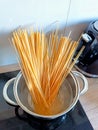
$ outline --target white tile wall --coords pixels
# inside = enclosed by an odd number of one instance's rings
[[[89,21],[94,20],[98,18],[98,0],[0,0],[0,66],[11,65],[17,63],[17,61],[15,55],[15,51],[11,47],[9,42],[10,34],[12,31],[20,25],[23,25],[35,23],[41,26],[46,26],[55,21],[59,21],[60,25],[66,26],[66,20],[68,12],[69,6],[70,3],[70,8],[67,23],[67,25],[75,23],[84,23],[85,21]],[[78,38],[78,33],[76,32],[81,32],[83,29],[83,28],[75,26],[74,28],[74,32],[75,30]],[[73,28],[71,28],[72,30],[73,32]]]

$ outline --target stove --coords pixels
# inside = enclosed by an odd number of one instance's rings
[[[82,107],[80,102],[78,101],[75,107],[66,115],[51,121],[45,121],[47,120],[42,121],[31,116],[26,113],[19,107],[15,107],[11,106],[5,102],[4,98],[3,100],[2,92],[4,84],[11,78],[16,76],[19,71],[14,71],[16,72],[12,72],[1,74],[0,75],[0,108],[0,130],[94,130],[83,108]],[[10,96],[11,95],[11,91],[9,91]]]

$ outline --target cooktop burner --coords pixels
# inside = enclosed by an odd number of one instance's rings
[[[2,93],[3,87],[7,80],[15,76],[18,72],[18,71],[16,72],[7,73],[3,74],[0,74],[0,130],[94,130],[89,121],[88,118],[79,101],[77,103],[75,107],[65,116],[61,117],[56,120],[52,121],[41,121],[36,119],[36,120],[32,117],[26,113],[21,110],[21,108],[17,107],[16,108],[7,104],[3,98]],[[11,94],[10,91],[9,94]],[[20,112],[20,116],[19,114]]]

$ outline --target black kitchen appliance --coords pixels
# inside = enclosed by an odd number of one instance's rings
[[[80,41],[79,40],[79,45],[75,53],[75,55],[76,55],[84,44],[85,48],[81,55],[80,56],[75,66],[77,69],[85,75],[89,77],[98,77],[98,21],[94,21],[90,23],[82,35]]]

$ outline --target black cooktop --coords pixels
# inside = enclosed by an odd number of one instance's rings
[[[89,121],[88,118],[79,101],[78,102],[74,108],[65,116],[61,117],[61,118],[51,122],[52,121],[44,121],[36,120],[32,117],[29,116],[24,112],[22,112],[21,108],[17,107],[16,108],[7,104],[3,98],[2,93],[3,87],[7,80],[17,75],[18,71],[14,72],[7,73],[1,74],[0,75],[0,130],[94,130]],[[15,113],[16,111],[16,114],[19,109],[20,113],[21,111],[21,117],[25,120],[20,119]],[[28,122],[27,120],[26,116],[27,117],[28,117]],[[10,92],[9,93],[10,95]]]

